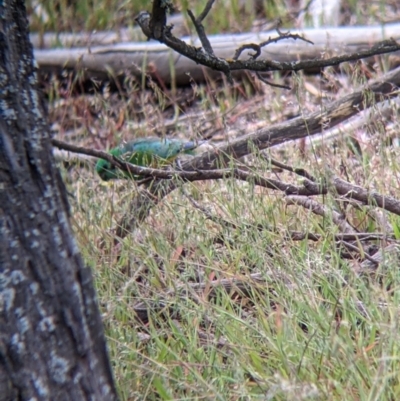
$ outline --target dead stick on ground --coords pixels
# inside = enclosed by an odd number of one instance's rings
[[[400,85],[400,67],[390,72],[360,88],[355,92],[327,105],[323,112],[317,111],[306,118],[298,117],[282,124],[275,125],[267,129],[262,129],[237,139],[228,144],[218,147],[214,150],[196,157],[182,165],[182,171],[205,170],[214,169],[219,163],[223,165],[232,158],[238,158],[251,153],[254,148],[265,149],[292,140],[314,135],[320,133],[325,129],[332,127],[348,119],[363,110],[385,99],[399,95],[396,88]],[[123,217],[115,231],[117,236],[124,237],[147,216],[150,210],[164,197],[177,187],[174,182],[157,181],[152,184],[150,192],[157,196],[157,201],[149,202],[148,197],[140,194],[132,200],[128,213]],[[400,204],[398,212],[400,215]]]

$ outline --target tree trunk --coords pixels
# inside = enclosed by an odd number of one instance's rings
[[[90,270],[83,263],[69,223],[68,208],[65,189],[52,156],[50,132],[45,120],[42,105],[36,87],[36,69],[34,65],[32,48],[28,36],[28,26],[24,0],[0,0],[0,401],[20,400],[116,400],[117,396],[107,353],[102,324],[98,308]]]

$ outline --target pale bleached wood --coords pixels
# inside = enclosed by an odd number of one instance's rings
[[[188,84],[190,80],[203,81],[205,76],[216,77],[219,73],[199,65],[173,51],[164,45],[156,42],[152,41],[141,43],[123,43],[107,46],[101,46],[86,48],[42,50],[35,50],[35,56],[41,72],[58,71],[64,68],[78,70],[82,73],[84,78],[104,78],[108,76],[124,76],[131,75],[139,78],[142,74],[142,69],[146,71],[155,79],[169,84],[174,76],[177,84]],[[288,39],[271,44],[263,49],[260,59],[268,59],[283,62],[302,60],[346,54],[368,49],[373,45],[385,39],[391,39],[400,40],[400,23],[383,26],[351,27],[312,29],[291,32],[301,34],[315,43],[313,45],[297,40]],[[208,37],[217,56],[225,58],[232,58],[236,48],[247,43],[259,43],[277,35],[274,31],[253,34],[217,35]],[[197,39],[184,38],[184,40],[198,47],[202,46]],[[247,58],[246,51],[241,56]],[[399,58],[399,52],[395,57]]]
[[[119,43],[147,41],[147,40],[140,27],[136,26],[135,27],[118,29],[114,31],[100,31],[69,33],[61,32],[63,33],[47,32],[42,34],[38,33],[30,33],[30,41],[35,49],[67,48],[101,46],[107,46]],[[187,35],[188,31],[182,14],[178,14],[168,17],[168,24],[174,24],[173,34],[177,36]]]

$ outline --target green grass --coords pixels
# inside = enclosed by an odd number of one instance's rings
[[[342,258],[332,236],[339,231],[328,214],[323,219],[297,206],[286,206],[282,194],[233,180],[184,184],[185,191],[213,214],[233,224],[225,227],[206,219],[205,215],[194,207],[179,188],[164,199],[134,233],[116,244],[111,230],[126,212],[137,190],[134,182],[116,182],[105,185],[89,170],[75,168],[63,173],[70,192],[75,195],[72,203],[75,229],[84,258],[93,268],[116,381],[123,400],[156,399],[205,399],[238,400],[251,399],[392,400],[398,398],[400,391],[397,373],[399,369],[398,262],[388,257],[378,277],[362,278],[353,273],[359,262]],[[379,138],[386,134],[382,131],[373,143],[362,144],[363,156],[350,156],[348,140],[337,140],[334,149],[329,141],[308,148],[305,160],[298,146],[287,145],[286,150],[271,151],[273,156],[283,162],[306,168],[316,176],[324,173],[327,162],[339,175],[343,162],[352,182],[388,193],[397,187],[398,149],[387,146]],[[387,230],[374,215],[374,206],[359,208],[336,201],[334,196],[314,198],[331,208],[341,206],[350,221],[362,231],[383,232]],[[221,288],[211,289],[211,280],[235,278],[248,282],[247,286],[226,291]],[[255,174],[277,178],[266,161],[256,157],[247,161]],[[319,242],[289,240],[286,234],[293,230],[324,235]],[[107,99],[101,109],[109,118],[97,120],[95,126],[109,127],[113,99]],[[149,309],[149,321],[137,321],[135,306],[141,303]],[[298,183],[298,178],[282,172],[277,175],[284,181]],[[229,102],[251,105],[254,100],[232,97]],[[206,286],[196,296],[191,288],[199,281]],[[398,218],[388,216],[394,232],[398,232]],[[257,272],[261,281],[249,282],[248,276]],[[226,238],[225,244],[217,241],[219,237]],[[84,141],[94,141],[90,134]],[[197,107],[204,107],[201,99]],[[264,109],[261,115],[268,119]],[[181,126],[176,135],[182,135]]]
[[[145,399],[296,400],[300,399],[341,400],[393,400],[399,397],[399,303],[397,291],[400,281],[397,261],[388,259],[379,278],[362,278],[354,274],[354,261],[341,259],[332,236],[338,230],[329,218],[322,219],[298,207],[285,207],[282,196],[231,180],[225,182],[185,184],[186,191],[237,228],[225,228],[209,221],[177,190],[165,199],[135,233],[116,245],[107,231],[127,209],[136,189],[124,182],[104,186],[89,172],[82,172],[72,188],[79,197],[74,205],[77,233],[85,259],[92,262],[117,384],[123,400]],[[288,230],[323,233],[325,238],[316,243],[305,240],[297,242],[284,238]],[[226,291],[221,288],[211,289],[210,281],[225,278],[243,279],[247,286]],[[135,318],[135,304],[148,305],[149,322],[142,323]],[[199,280],[206,287],[196,295],[190,289]],[[222,245],[215,242],[217,233],[232,241]],[[253,273],[260,273],[260,281],[251,283],[248,278]],[[270,229],[258,230],[255,224],[263,224]],[[348,217],[361,218],[351,211]],[[265,169],[260,161],[260,172]]]

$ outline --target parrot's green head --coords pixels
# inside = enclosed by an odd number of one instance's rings
[[[114,179],[125,178],[122,172],[109,162],[108,161],[103,159],[99,159],[96,164],[96,171],[99,175],[102,180],[107,181]]]

